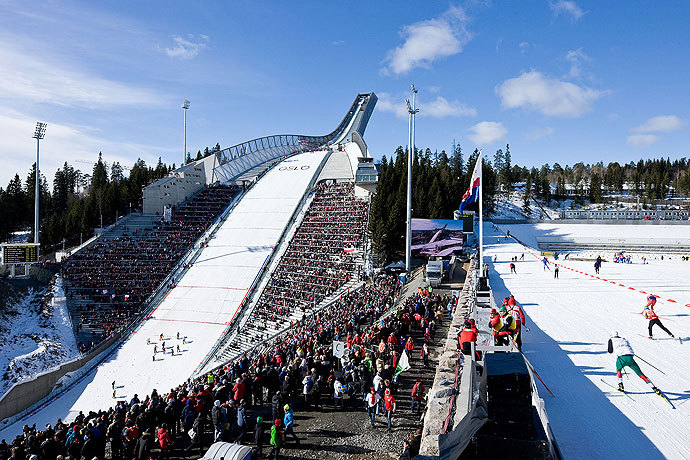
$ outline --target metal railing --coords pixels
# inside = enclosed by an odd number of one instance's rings
[[[267,136],[248,141],[226,148],[215,153],[213,172],[213,180],[228,181],[251,168],[272,159],[316,149],[316,148],[345,140],[348,134],[356,131],[361,135],[363,135],[377,101],[377,96],[373,93],[359,93],[350,108],[336,129],[329,134],[318,136],[286,134]]]

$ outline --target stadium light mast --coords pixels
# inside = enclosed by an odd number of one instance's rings
[[[181,107],[182,108],[184,109],[184,141],[184,145],[183,160],[181,164],[183,167],[186,163],[187,154],[186,139],[186,113],[189,108],[190,104],[190,101],[185,99]]]
[[[36,251],[38,258],[39,230],[39,188],[40,181],[39,158],[39,146],[40,140],[44,138],[47,124],[42,122],[37,122],[34,134],[32,137],[36,139],[37,143],[36,156],[35,181],[35,227],[34,242],[37,246]]]
[[[420,111],[416,107],[416,97],[417,91],[414,86],[414,84],[411,84],[412,96],[412,104],[410,104],[409,99],[406,99],[406,103],[409,115],[408,138],[408,163],[407,186],[407,217],[406,240],[406,270],[408,274],[411,273],[411,204],[412,164],[414,155],[415,125],[415,114]]]

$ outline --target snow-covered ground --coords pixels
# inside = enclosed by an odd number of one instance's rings
[[[640,224],[636,225],[614,224],[566,224],[554,222],[554,223],[499,225],[504,232],[508,230],[523,243],[537,250],[537,236],[584,238],[605,238],[609,237],[652,240],[657,239],[672,239],[680,237],[684,239],[690,238],[690,225],[660,225]],[[651,258],[656,257],[652,253]]]
[[[690,459],[690,445],[687,441],[687,422],[690,416],[690,353],[690,262],[651,259],[648,265],[604,263],[597,279],[591,261],[556,261],[561,265],[559,279],[554,279],[554,271],[544,270],[536,250],[536,236],[558,234],[575,236],[638,237],[653,228],[647,226],[579,225],[549,224],[500,226],[498,234],[489,222],[485,227],[485,247],[490,266],[490,282],[497,300],[512,293],[524,309],[530,331],[525,331],[523,340],[525,353],[556,397],[543,396],[553,431],[566,459],[615,458],[661,458]],[[630,341],[643,371],[672,401],[676,409],[651,392],[641,379],[629,370],[623,381],[631,397],[621,394],[601,381],[616,385],[615,358],[606,351],[606,343],[612,331],[617,331]],[[656,309],[666,327],[688,341],[681,343],[672,339],[656,327],[653,342],[647,338],[647,321],[640,315],[648,293],[661,296]],[[654,226],[653,234],[661,237],[690,228],[683,226]],[[526,248],[512,240],[496,237],[508,230],[533,248]],[[517,263],[516,274],[510,274],[510,259],[523,253],[526,259]],[[643,362],[642,358],[661,370]]]
[[[9,305],[4,313],[5,319],[2,327],[3,339],[0,343],[0,370],[2,374],[0,381],[0,395],[4,394],[15,382],[33,378],[37,374],[53,368],[62,363],[78,357],[79,353],[65,303],[65,297],[62,285],[62,279],[58,276],[55,283],[51,286],[50,299],[43,309],[43,297],[47,291],[31,289],[13,305]]]
[[[514,185],[512,192],[504,192],[500,194],[497,200],[495,209],[492,217],[498,219],[560,219],[559,209],[553,209],[548,206],[544,206],[533,198],[530,201],[529,214],[525,213],[523,208],[524,202],[524,183],[519,183]],[[554,205],[569,206],[570,200],[566,201],[560,202],[553,201]]]
[[[114,405],[117,399],[129,400],[136,394],[147,395],[154,389],[165,391],[184,382],[216,344],[232,319],[267,257],[273,249],[325,154],[321,151],[300,154],[285,160],[268,172],[241,200],[202,252],[197,260],[152,314],[121,346],[104,359],[98,367],[80,379],[70,389],[21,420],[0,431],[0,438],[11,439],[20,432],[24,423],[35,423],[39,426],[54,422],[59,418],[70,422],[81,411],[106,409]],[[160,352],[162,345],[160,335],[168,348],[165,354]],[[180,350],[171,355],[171,349],[178,346]],[[187,341],[177,339],[178,331]],[[115,381],[115,398],[112,386]],[[154,346],[159,350],[154,356]]]
[[[577,204],[573,198],[558,200],[553,199],[548,202],[544,202],[540,199],[535,199],[533,195],[530,200],[529,213],[524,211],[524,194],[525,182],[514,183],[511,192],[502,192],[498,194],[495,209],[491,217],[498,219],[515,219],[520,220],[525,219],[560,220],[560,211],[574,209],[591,210],[660,209],[679,209],[687,202],[687,198],[673,198],[653,206],[640,200],[626,201],[631,199],[630,195],[626,197],[613,195],[606,195],[607,203],[591,203],[586,199]],[[627,200],[619,202],[619,198]]]

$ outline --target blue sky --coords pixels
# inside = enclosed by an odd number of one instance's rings
[[[657,156],[688,157],[690,109],[687,76],[690,72],[689,1],[652,2],[632,1],[591,2],[559,0],[439,2],[260,2],[247,0],[227,2],[144,2],[0,1],[0,185],[4,187],[16,171],[24,178],[35,157],[35,141],[31,138],[36,120],[48,122],[47,136],[41,144],[41,166],[49,180],[64,160],[88,172],[90,166],[77,160],[94,161],[101,150],[106,160],[131,165],[138,156],[153,164],[160,155],[166,162],[179,164],[183,149],[181,102],[189,98],[187,142],[191,152],[219,142],[223,148],[265,134],[326,134],[336,126],[358,92],[375,91],[380,99],[364,138],[375,156],[388,155],[407,140],[407,120],[404,105],[412,81],[418,89],[417,146],[449,150],[454,139],[468,152],[479,146],[488,155],[509,142],[514,163],[528,166],[557,163],[628,161]]]

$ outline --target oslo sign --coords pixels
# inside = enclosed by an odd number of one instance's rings
[[[278,167],[279,171],[290,171],[303,170],[307,170],[311,167],[308,165],[304,165],[302,166],[284,166]]]
[[[3,260],[3,264],[18,264],[35,263],[38,261],[37,252],[37,244],[8,244],[2,246]]]

